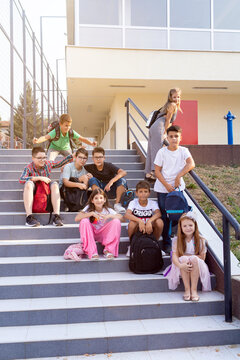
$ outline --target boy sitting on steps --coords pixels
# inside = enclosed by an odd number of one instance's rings
[[[158,240],[162,234],[163,228],[163,222],[161,218],[161,213],[158,206],[157,202],[152,200],[148,199],[150,195],[150,184],[146,181],[140,181],[136,186],[136,194],[137,198],[133,200],[129,203],[128,208],[124,217],[130,221],[128,225],[128,235],[130,240],[132,236],[138,229],[141,232],[149,234],[153,233],[156,239]],[[126,256],[129,256],[128,252]]]
[[[50,182],[51,196],[51,201],[53,208],[53,224],[56,226],[63,226],[62,220],[59,214],[60,212],[60,196],[58,183],[50,180],[50,176],[52,169],[61,167],[69,162],[71,162],[73,158],[71,154],[66,157],[60,161],[47,161],[45,150],[41,147],[34,147],[32,150],[32,162],[25,167],[21,175],[19,180],[20,184],[24,184],[24,190],[23,195],[24,205],[27,217],[26,218],[26,226],[33,227],[39,226],[41,224],[35,218],[32,214],[32,210],[34,197],[35,182],[42,181],[49,185]]]

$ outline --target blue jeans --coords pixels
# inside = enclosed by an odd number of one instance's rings
[[[167,248],[167,247],[171,247],[172,243],[171,238],[169,234],[169,219],[166,212],[165,208],[165,204],[166,196],[169,194],[167,193],[157,193],[158,203],[162,216],[162,221],[163,219],[164,226],[162,234],[163,240],[163,250]]]
[[[116,197],[116,193],[117,187],[121,186],[121,185],[125,187],[126,190],[127,188],[127,182],[125,178],[120,178],[111,186],[110,191],[106,192],[108,198],[114,198]],[[92,187],[92,185],[96,185],[97,186],[103,190],[105,190],[104,189],[108,182],[104,182],[94,177],[93,176],[90,180],[89,178],[89,186]]]

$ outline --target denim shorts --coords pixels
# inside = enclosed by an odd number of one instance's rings
[[[125,178],[120,178],[111,186],[110,191],[106,192],[108,196],[108,198],[115,198],[116,196],[116,191],[117,187],[121,186],[122,184],[127,190],[127,182]],[[97,186],[103,190],[108,183],[109,182],[104,182],[94,177],[93,176],[90,180],[89,178],[89,186],[92,187],[92,185],[96,185]]]

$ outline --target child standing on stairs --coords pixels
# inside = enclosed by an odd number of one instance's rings
[[[208,267],[205,262],[206,254],[207,250],[206,246],[206,242],[204,238],[200,236],[196,219],[196,215],[192,212],[189,212],[182,215],[179,221],[177,236],[173,239],[172,256],[172,264],[165,271],[164,276],[168,278],[169,289],[175,290],[180,282],[179,279],[181,274],[184,285],[185,291],[183,296],[183,300],[188,301],[199,301],[199,296],[197,292],[197,288],[199,277],[201,281],[203,291],[211,291],[210,273],[209,272]]]
[[[106,194],[102,189],[98,188],[93,191],[89,198],[87,206],[76,216],[75,220],[76,222],[80,221],[79,227],[83,250],[91,260],[99,260],[99,256],[97,250],[96,241],[100,242],[104,247],[103,253],[105,258],[108,260],[112,260],[113,258],[118,256],[118,252],[121,230],[121,225],[120,220],[123,216],[121,214],[117,214],[114,210],[109,207],[108,199]]]

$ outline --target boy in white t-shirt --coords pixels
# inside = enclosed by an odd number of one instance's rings
[[[194,161],[188,149],[179,145],[181,138],[182,129],[176,125],[172,125],[167,130],[167,138],[169,145],[160,149],[157,154],[154,162],[155,166],[155,174],[157,178],[153,189],[157,192],[158,200],[158,204],[161,212],[164,225],[162,236],[163,236],[163,249],[166,253],[170,253],[171,249],[171,238],[169,234],[169,221],[165,209],[165,200],[168,193],[173,191],[178,187],[182,192],[185,188],[185,184],[182,177],[195,167]]]
[[[158,206],[157,202],[152,200],[148,199],[150,195],[150,184],[146,181],[140,181],[136,186],[136,194],[137,198],[133,200],[129,203],[128,208],[124,217],[129,220],[128,229],[128,234],[130,239],[135,232],[139,229],[139,231],[145,233],[149,234],[153,233],[157,240],[158,240],[162,233],[163,227],[163,222],[161,218],[161,213]]]

